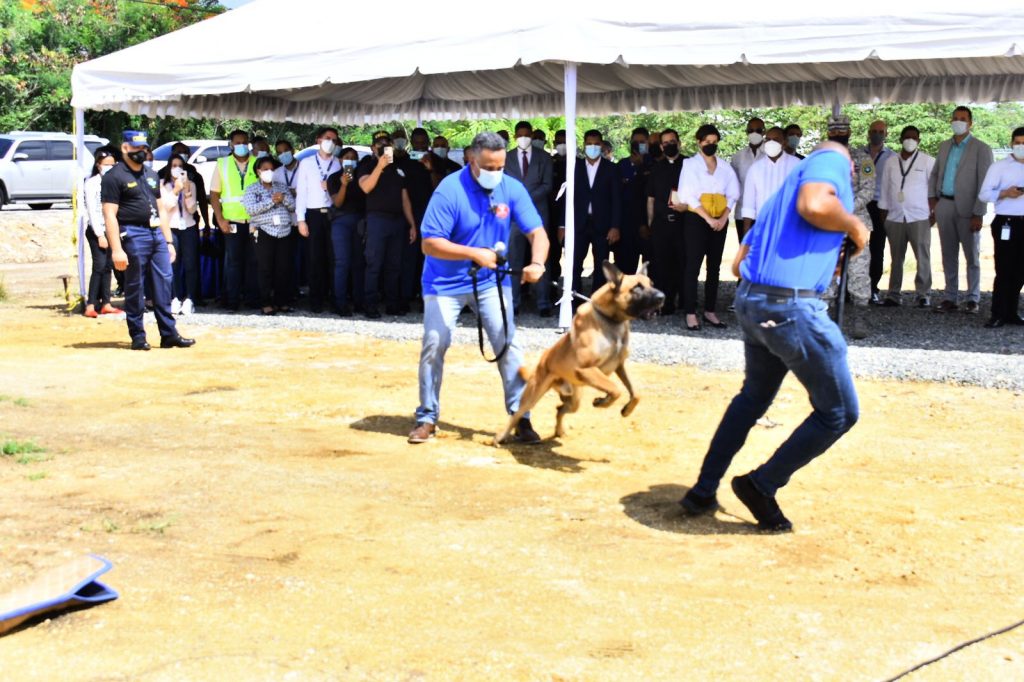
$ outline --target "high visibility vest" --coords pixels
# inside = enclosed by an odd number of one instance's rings
[[[220,198],[223,217],[230,222],[249,222],[250,218],[241,201],[247,187],[258,182],[254,169],[256,160],[250,155],[247,164],[246,174],[243,181],[237,165],[234,156],[221,157],[217,162],[217,169],[220,176]]]

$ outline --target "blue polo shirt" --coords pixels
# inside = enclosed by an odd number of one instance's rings
[[[954,196],[955,192],[955,180],[957,173],[959,164],[968,141],[971,136],[969,132],[960,143],[952,142],[948,155],[940,193],[950,196]]]
[[[492,249],[498,242],[510,243],[510,219],[515,219],[525,234],[542,227],[542,221],[525,187],[519,180],[505,175],[499,185],[491,192],[484,191],[473,175],[468,165],[459,172],[449,175],[441,181],[431,198],[421,225],[421,232],[423,240],[439,237],[460,245]],[[424,295],[454,296],[472,292],[471,260],[447,260],[426,256],[421,283]],[[495,271],[482,269],[478,274],[478,290],[495,287]]]
[[[769,198],[758,214],[758,219],[742,241],[751,249],[739,268],[743,279],[758,284],[797,289],[813,289],[821,293],[825,291],[831,281],[845,234],[823,230],[814,226],[803,218],[796,208],[800,188],[807,183],[827,183],[832,185],[846,210],[851,213],[854,205],[850,162],[842,153],[832,150],[821,150],[810,155],[789,174],[780,189]]]

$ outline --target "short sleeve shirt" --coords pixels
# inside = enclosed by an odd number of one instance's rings
[[[361,214],[365,211],[365,195],[354,177],[347,186],[345,200],[341,207],[337,211],[338,214],[346,214],[350,213]],[[329,176],[326,181],[328,192],[332,197],[340,191],[341,185],[341,180],[344,170],[340,170]]]
[[[832,150],[821,150],[810,155],[788,175],[782,186],[760,209],[756,223],[742,241],[751,249],[740,265],[741,277],[751,283],[797,289],[813,289],[823,294],[831,281],[844,237],[843,233],[824,230],[814,226],[798,213],[797,204],[800,188],[808,183],[827,183],[833,186],[845,210],[852,213],[854,203],[851,179],[850,161],[842,153]]]
[[[372,191],[366,194],[366,213],[381,213],[399,217],[403,215],[402,198],[402,190],[406,188],[407,183],[404,172],[400,173],[397,163],[392,163],[381,172],[376,185]],[[373,173],[378,162],[376,157],[368,156],[361,161],[356,171],[356,180]]]
[[[157,202],[160,197],[159,179],[157,173],[144,167],[137,172],[130,169],[123,162],[119,162],[103,176],[101,184],[101,203],[118,204],[117,220],[120,226],[133,225],[149,227],[151,217],[159,215]]]
[[[473,176],[471,168],[466,167],[458,173],[450,175],[439,184],[430,201],[421,227],[423,240],[440,237],[461,245],[491,249],[500,242],[508,245],[510,234],[510,221],[514,219],[526,235],[544,225],[524,185],[519,181],[506,175],[498,186],[491,192],[485,191]],[[447,260],[426,256],[422,280],[424,295],[454,296],[472,292],[471,260]],[[495,271],[482,269],[478,275],[478,289],[482,290],[496,286]]]

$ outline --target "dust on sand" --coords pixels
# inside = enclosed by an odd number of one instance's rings
[[[682,367],[631,366],[642,400],[631,418],[587,406],[567,420],[569,434],[560,442],[495,449],[489,441],[504,419],[498,374],[468,347],[452,348],[446,368],[441,436],[425,446],[406,445],[416,394],[417,345],[338,335],[184,327],[199,341],[193,349],[129,353],[124,322],[74,319],[24,301],[0,305],[0,433],[46,447],[42,462],[0,458],[0,586],[12,585],[69,556],[93,551],[115,562],[106,580],[123,595],[117,602],[47,620],[0,639],[0,679],[357,679],[573,680],[702,679],[879,679],[1024,615],[1024,429],[1024,397],[1003,391],[859,380],[863,420],[827,454],[799,473],[778,498],[797,528],[791,535],[760,536],[725,484],[719,496],[726,510],[712,518],[684,519],[676,507],[740,378]],[[915,679],[1019,680],[1024,668],[1024,632],[1020,630],[972,647],[918,674]],[[810,410],[801,388],[790,379],[769,415],[776,428],[756,428],[729,475],[747,472],[786,437]],[[534,413],[542,436],[553,432],[555,398],[549,394]]]

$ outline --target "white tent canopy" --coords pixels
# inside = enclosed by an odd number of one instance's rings
[[[785,19],[734,1],[703,6],[655,0],[639,9],[627,2],[519,2],[500,15],[468,0],[445,3],[429,18],[419,4],[407,8],[330,0],[256,0],[246,6],[150,41],[74,67],[72,106],[85,109],[110,109],[152,116],[201,116],[357,124],[392,120],[551,116],[563,114],[563,63],[579,63],[577,114],[590,116],[637,111],[668,111],[885,101],[988,101],[1024,99],[1024,2],[866,1],[844,5],[798,0],[778,6]],[[287,21],[303,27],[287,41],[279,28]]]
[[[567,206],[574,205],[575,116],[634,112],[766,107],[804,104],[837,106],[843,102],[1024,100],[1024,2],[1000,0],[969,4],[947,0],[863,0],[842,6],[811,0],[793,0],[767,10],[763,4],[728,0],[706,6],[667,0],[653,0],[638,7],[619,1],[524,0],[491,12],[474,0],[456,0],[436,6],[430,15],[422,4],[339,3],[335,0],[256,0],[246,6],[130,48],[75,66],[71,79],[78,134],[82,134],[84,109],[109,109],[151,116],[208,117],[362,124],[382,121],[567,116]],[[569,325],[572,267],[567,267],[559,326]],[[566,212],[566,257],[571,264],[574,246],[572,210]]]

